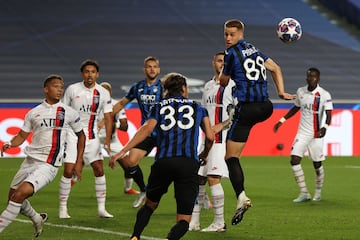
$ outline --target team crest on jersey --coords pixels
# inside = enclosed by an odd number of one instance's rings
[[[97,104],[98,102],[99,104],[100,96],[98,95],[94,95],[93,100],[93,102]]]
[[[154,86],[153,90],[155,94],[158,90],[158,87],[156,86]]]
[[[56,118],[60,120],[63,120],[65,116],[65,113],[63,112],[58,112]]]

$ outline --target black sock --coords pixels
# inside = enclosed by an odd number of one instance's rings
[[[226,159],[226,163],[228,167],[229,173],[229,177],[232,184],[234,190],[236,194],[236,196],[237,198],[244,189],[244,176],[243,171],[241,167],[239,158],[233,157]]]
[[[141,192],[145,192],[145,184],[143,178],[143,173],[139,165],[137,165],[133,167],[129,167],[127,171],[128,171],[129,175],[133,178],[135,183],[138,185]]]
[[[177,240],[184,236],[186,232],[187,232],[189,227],[189,223],[188,222],[184,220],[180,220],[177,224],[173,226],[167,236],[167,239],[172,240]]]
[[[135,236],[139,239],[140,239],[140,236],[144,229],[147,225],[153,212],[153,211],[149,206],[145,205],[144,205],[138,210],[136,218],[136,222],[134,226],[133,233],[131,237],[131,238]]]

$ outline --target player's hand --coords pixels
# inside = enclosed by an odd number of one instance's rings
[[[278,122],[274,125],[273,130],[275,133],[276,133],[278,129],[279,129],[282,124],[281,122]]]
[[[202,151],[199,155],[200,165],[203,166],[207,164],[207,154],[206,154],[203,152]]]
[[[325,136],[326,132],[327,129],[324,127],[323,127],[318,131],[317,138],[323,138]]]
[[[278,95],[281,99],[286,100],[292,100],[296,99],[296,95],[291,94],[287,93],[279,93]]]
[[[10,142],[7,142],[3,143],[3,144],[1,148],[1,156],[2,158],[4,154],[3,153],[9,148],[11,148],[11,146]]]
[[[119,159],[121,159],[125,156],[126,152],[125,152],[121,150],[121,151],[117,153],[112,156],[111,157],[109,160],[109,164],[110,168],[114,169],[115,165],[116,165],[116,161]]]
[[[81,181],[82,177],[82,173],[83,165],[81,160],[78,162],[81,162],[81,164],[75,164],[75,166],[73,174],[76,178],[74,178],[78,181]]]

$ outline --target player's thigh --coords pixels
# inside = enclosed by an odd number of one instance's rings
[[[89,140],[89,139],[86,140],[86,144],[84,152],[84,161],[86,165],[88,165],[95,161],[101,160],[102,161],[104,159],[102,153],[101,148],[101,144],[98,138],[97,138]]]
[[[20,186],[22,182],[28,182],[32,184],[34,189],[34,194],[55,179],[58,169],[58,168],[44,162],[37,161],[28,157],[24,162],[19,170],[16,175],[15,175],[11,184],[11,189],[16,189]]]
[[[298,133],[295,137],[292,145],[291,154],[296,156],[303,157],[305,153],[308,149],[308,144],[311,142],[312,138],[311,136],[299,135]]]
[[[71,133],[67,133],[67,135],[64,150],[63,158],[63,162],[66,163],[75,164],[77,156],[77,143],[78,139],[76,135]]]
[[[309,157],[313,160],[311,161],[317,162],[325,160],[325,156],[323,151],[324,139],[322,138],[313,138],[310,143],[308,147],[309,155]]]
[[[208,155],[207,162],[208,163],[204,166],[207,166],[207,170],[206,175],[214,175],[224,177],[228,177],[228,171],[227,166],[225,161],[226,145],[225,143],[214,143]]]

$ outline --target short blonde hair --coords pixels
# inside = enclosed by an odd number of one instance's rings
[[[227,21],[226,21],[224,25],[224,28],[229,28],[234,27],[241,31],[244,31],[244,23],[241,21],[237,19],[231,19]]]

